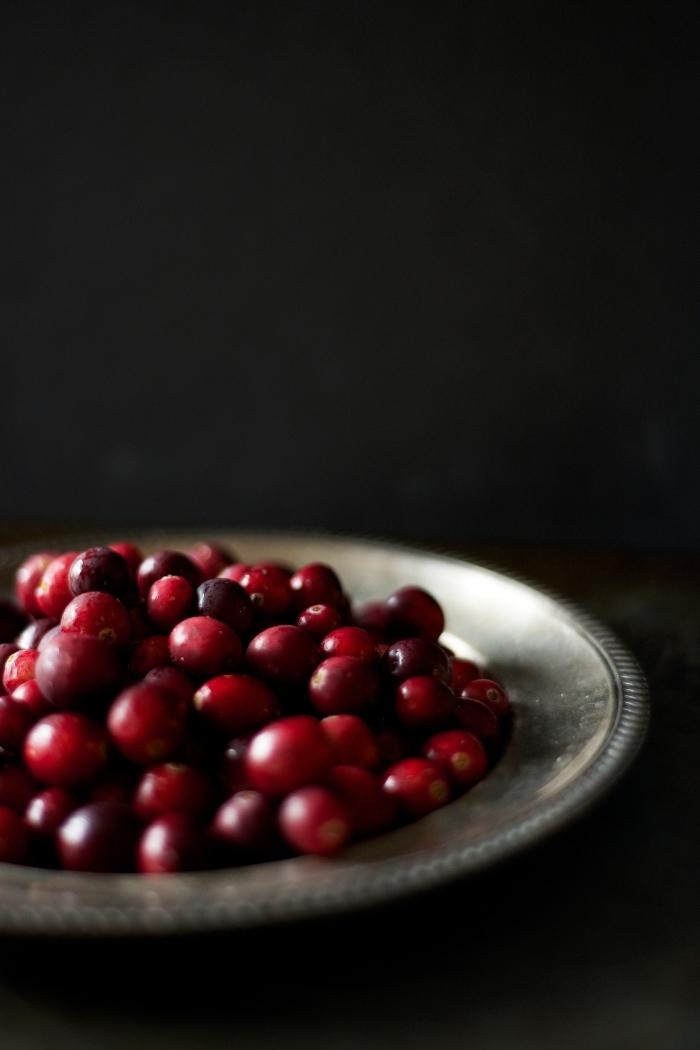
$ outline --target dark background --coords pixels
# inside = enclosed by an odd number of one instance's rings
[[[4,522],[318,526],[409,535],[691,549],[700,538],[696,460],[698,445],[697,144],[697,20],[695,5],[499,4],[118,3],[5,3],[0,36],[2,80],[2,478],[0,510]]]

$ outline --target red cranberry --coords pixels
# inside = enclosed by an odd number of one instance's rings
[[[495,715],[500,718],[506,718],[511,712],[511,705],[506,692],[500,684],[490,679],[474,679],[465,686],[461,694],[461,697],[480,701],[490,708]]]
[[[380,779],[364,768],[348,764],[339,765],[332,770],[329,779],[330,786],[339,799],[344,803],[348,811],[352,828],[356,838],[371,835],[390,827],[396,818],[396,806],[392,797],[383,790]]]
[[[246,663],[255,673],[272,684],[283,688],[297,686],[306,681],[318,663],[319,653],[317,646],[309,634],[295,626],[282,624],[265,629],[253,638],[246,651]]]
[[[241,578],[240,585],[248,594],[255,609],[259,614],[269,618],[278,618],[285,614],[290,607],[291,599],[289,576],[285,570],[272,565],[263,566],[255,565]]]
[[[51,639],[41,650],[36,665],[35,676],[42,693],[53,706],[61,708],[82,706],[86,701],[103,694],[117,683],[121,675],[121,667],[114,647],[88,635],[61,633]]]
[[[386,602],[392,616],[392,628],[394,635],[400,637],[419,636],[436,642],[444,629],[445,623],[443,611],[435,599],[425,591],[415,586],[408,586],[395,591]]]
[[[206,852],[205,837],[202,830],[189,815],[175,812],[163,815],[152,822],[143,832],[138,847],[138,869],[144,874],[168,874],[201,869],[206,865]]]
[[[208,779],[202,771],[188,765],[177,763],[167,763],[153,767],[145,772],[136,790],[133,806],[138,816],[145,820],[152,820],[169,812],[178,812],[193,815],[199,815],[207,809],[212,799],[212,788]]]
[[[13,643],[0,643],[0,675],[4,673],[5,664],[10,656],[18,651],[18,646]]]
[[[482,744],[475,736],[461,729],[454,729],[439,733],[431,737],[423,746],[423,754],[438,765],[455,785],[462,789],[470,787],[482,779],[487,770],[488,760]]]
[[[169,575],[160,578],[153,583],[148,593],[147,602],[147,609],[149,618],[156,627],[164,631],[169,631],[189,613],[194,603],[194,591],[186,579],[181,576]]]
[[[183,711],[188,711],[194,694],[195,688],[190,679],[182,672],[171,666],[160,666],[150,670],[144,677],[143,682],[161,687],[174,694],[180,702]]]
[[[32,797],[40,790],[40,786],[23,766],[6,766],[0,769],[0,805],[8,807],[18,813],[24,813],[27,805]]]
[[[452,692],[444,683],[431,676],[420,676],[407,679],[398,687],[395,706],[397,718],[406,728],[414,730],[429,730],[445,724],[453,713],[455,702]]]
[[[68,552],[53,559],[46,568],[36,589],[35,597],[40,613],[55,620],[59,620],[64,609],[73,596],[69,586],[68,574],[77,552]]]
[[[8,657],[5,663],[2,680],[6,692],[11,693],[23,683],[36,677],[36,666],[39,656],[38,649],[20,649]]]
[[[318,604],[305,609],[297,618],[297,626],[307,631],[314,639],[318,641],[340,626],[342,622],[341,617],[337,610],[331,606]]]
[[[246,736],[235,738],[229,742],[224,752],[219,771],[219,782],[225,794],[230,795],[242,789],[249,788],[250,784],[246,768],[246,757],[251,737]]]
[[[349,840],[351,833],[350,816],[346,806],[327,788],[316,786],[306,786],[298,789],[287,796],[280,807],[279,826],[285,839],[298,853],[307,854],[329,855],[342,848]]]
[[[7,806],[0,806],[0,862],[20,864],[27,861],[29,850],[29,837],[28,832],[21,817]]]
[[[34,725],[25,739],[23,752],[26,765],[36,779],[50,785],[69,787],[87,784],[95,780],[105,767],[108,756],[108,737],[103,727],[83,715],[67,711],[61,711],[45,717]]]
[[[325,636],[321,643],[321,650],[328,656],[348,656],[369,662],[374,662],[377,658],[376,646],[373,636],[361,628],[352,626],[346,626],[336,629]]]
[[[461,726],[482,741],[487,747],[494,749],[499,746],[501,739],[501,732],[497,717],[487,705],[480,701],[462,697],[458,699],[455,708],[456,717]]]
[[[168,635],[151,635],[137,643],[132,650],[128,665],[131,675],[138,678],[143,678],[154,669],[170,665],[170,652]]]
[[[253,787],[267,794],[276,795],[285,795],[299,787],[324,779],[332,764],[332,748],[317,719],[307,715],[299,715],[281,719],[266,726],[252,738],[246,756],[246,772]]]
[[[17,638],[17,646],[21,649],[34,649],[38,648],[40,642],[47,632],[57,626],[55,621],[49,618],[40,618],[27,625]]]
[[[442,770],[436,763],[424,758],[405,758],[388,769],[384,777],[384,790],[393,798],[404,813],[416,817],[424,815],[446,804],[450,799],[451,794],[449,784]]]
[[[111,550],[123,557],[129,567],[130,575],[135,578],[139,567],[143,559],[143,555],[140,549],[134,544],[127,542],[118,542],[109,545]]]
[[[115,802],[92,802],[74,811],[60,827],[57,833],[57,846],[62,866],[68,870],[92,872],[123,872],[133,870],[137,828],[134,818],[128,806]]]
[[[139,593],[145,598],[154,582],[164,576],[175,575],[184,577],[195,590],[201,582],[201,573],[198,567],[184,554],[168,550],[163,550],[145,558],[138,569],[137,578]]]
[[[131,587],[131,577],[128,564],[122,556],[109,547],[92,547],[78,554],[70,566],[68,580],[71,593],[75,596],[89,592],[105,592],[118,597],[124,597]]]
[[[219,572],[218,577],[230,580],[239,584],[245,575],[250,571],[251,567],[250,565],[243,563],[236,563],[226,567]]]
[[[410,744],[404,735],[394,729],[382,729],[376,733],[376,739],[380,755],[380,766],[384,768],[396,763],[410,754],[411,748]]]
[[[0,747],[12,751],[19,750],[28,732],[36,720],[29,707],[17,702],[12,696],[0,696]]]
[[[245,674],[227,674],[213,678],[200,687],[194,696],[194,706],[213,727],[229,734],[240,734],[258,728],[279,715],[279,706],[276,696],[266,684],[257,679]]]
[[[257,791],[249,789],[239,791],[221,805],[214,818],[212,825],[212,833],[219,842],[247,853],[259,853],[270,849],[276,844],[278,836],[277,821],[277,806],[273,800]]]
[[[459,694],[469,682],[479,677],[479,668],[475,663],[469,660],[454,657],[452,660],[452,673],[451,682],[454,693]]]
[[[354,620],[356,625],[378,638],[386,638],[391,634],[392,624],[392,612],[384,601],[373,601],[364,604],[355,611]]]
[[[241,661],[242,649],[238,636],[225,624],[220,621],[207,616],[195,616],[182,621],[171,632],[169,638],[169,649],[172,663],[199,681],[237,668]]]
[[[333,764],[358,766],[369,769],[375,769],[380,763],[380,752],[375,736],[363,720],[353,714],[335,714],[323,718],[320,723],[321,727],[331,743],[333,752]]]
[[[344,713],[354,713],[368,709],[378,697],[380,688],[379,678],[373,668],[366,662],[350,656],[333,656],[323,661],[315,670],[309,682],[308,691],[311,702],[316,710],[324,715]]]
[[[63,632],[90,636],[112,645],[123,647],[127,645],[131,634],[131,623],[128,611],[119,599],[108,593],[100,591],[84,592],[72,599],[63,611],[60,624]]]
[[[25,815],[25,823],[33,833],[46,838],[52,837],[59,827],[77,807],[78,803],[74,795],[62,787],[50,787],[35,795],[29,802]]]
[[[0,643],[7,643],[13,641],[18,634],[24,629],[27,623],[27,616],[14,603],[0,598]]]
[[[207,579],[197,590],[197,608],[200,615],[212,617],[226,624],[238,634],[246,634],[251,626],[253,618],[253,606],[247,592],[239,584],[224,578]]]
[[[185,731],[185,718],[180,702],[175,695],[162,687],[141,683],[123,691],[114,701],[107,716],[107,726],[117,748],[130,761],[143,765],[148,765],[163,761],[175,754],[183,739]]]
[[[17,570],[15,576],[15,593],[18,603],[27,614],[38,617],[42,616],[42,611],[36,600],[36,590],[40,583],[43,575],[48,566],[57,555],[52,552],[37,552],[24,560]]]
[[[301,568],[292,576],[289,582],[293,597],[294,607],[300,611],[312,605],[323,604],[338,608],[342,603],[343,597],[341,584],[335,572],[327,565],[320,563],[312,563]]]
[[[393,679],[398,682],[413,677],[428,675],[434,676],[447,684],[450,679],[450,664],[446,653],[435,643],[422,638],[406,638],[393,643],[386,652],[383,659],[384,665]]]
[[[204,579],[208,580],[217,576],[225,568],[234,562],[234,556],[225,546],[211,542],[202,542],[195,545],[188,553],[190,558],[200,570]]]
[[[13,691],[12,698],[15,703],[26,710],[33,723],[45,715],[52,712],[52,708],[42,693],[35,679],[30,679],[22,684]]]

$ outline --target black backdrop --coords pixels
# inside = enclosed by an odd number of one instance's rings
[[[697,142],[697,23],[693,7],[616,5],[483,3],[394,5],[266,3],[120,3],[8,3],[2,7],[2,390],[2,514],[6,522],[251,524],[315,526],[429,536],[692,547],[700,540],[696,461],[698,447]]]

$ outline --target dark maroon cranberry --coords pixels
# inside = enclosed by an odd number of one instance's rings
[[[251,670],[274,686],[285,688],[298,686],[305,682],[313,671],[319,660],[319,650],[312,638],[308,633],[295,626],[282,624],[270,627],[262,631],[251,640],[246,651],[246,664]]]
[[[396,763],[410,754],[411,746],[407,738],[397,730],[388,728],[378,730],[376,739],[380,755],[380,766],[384,768]]]
[[[391,636],[392,624],[392,613],[385,601],[372,601],[365,604],[356,609],[353,617],[355,624],[376,637],[383,639]]]
[[[43,783],[56,786],[71,787],[90,783],[96,779],[106,766],[108,755],[108,737],[103,727],[83,715],[68,711],[62,711],[46,716],[34,725],[25,739],[23,752],[26,765],[33,776]]]
[[[222,545],[214,542],[201,542],[192,547],[188,553],[191,560],[196,564],[205,580],[215,577],[225,568],[233,563],[235,559],[229,549]]]
[[[128,667],[130,674],[137,678],[144,678],[152,669],[170,666],[170,652],[168,635],[152,635],[143,639],[135,645],[131,652]]]
[[[234,564],[227,566],[218,574],[219,578],[227,579],[240,584],[240,582],[245,575],[250,571],[251,566],[245,563],[234,563]]]
[[[327,565],[320,563],[311,563],[299,569],[290,579],[289,586],[292,592],[295,610],[300,611],[312,605],[323,604],[338,608],[342,605],[343,599],[342,586],[335,572]]]
[[[53,710],[41,691],[39,686],[35,679],[30,679],[19,686],[12,692],[12,699],[20,706],[26,709],[33,723]]]
[[[501,740],[501,731],[497,717],[489,707],[481,701],[460,696],[455,707],[455,713],[457,720],[463,728],[477,737],[492,751],[499,747]]]
[[[134,544],[127,542],[118,542],[109,545],[110,549],[114,551],[124,558],[129,568],[131,577],[135,579],[139,567],[143,559],[143,555],[140,549]]]
[[[92,547],[78,554],[70,566],[68,580],[71,593],[75,596],[90,592],[105,592],[118,597],[124,597],[131,587],[131,574],[126,560],[118,553],[109,547]]]
[[[395,710],[399,722],[409,730],[434,730],[446,724],[454,713],[455,700],[451,690],[442,682],[433,676],[419,676],[404,680],[398,688],[396,697]]]
[[[259,615],[271,619],[282,617],[289,610],[291,602],[290,579],[286,571],[278,567],[271,565],[262,566],[254,564],[240,580],[240,585],[248,594],[253,607]]]
[[[158,818],[148,825],[141,837],[138,847],[138,868],[141,873],[152,875],[198,870],[206,866],[207,857],[206,838],[202,828],[189,815],[182,813],[169,813]]]
[[[165,763],[151,768],[143,774],[135,793],[133,807],[138,816],[145,820],[151,820],[170,812],[178,812],[196,816],[204,812],[212,802],[212,786],[206,775],[199,769],[180,763]]]
[[[422,638],[406,638],[393,643],[383,656],[383,663],[388,672],[395,681],[399,682],[412,677],[431,675],[448,684],[450,679],[450,663],[446,653],[435,643]]]
[[[323,780],[332,765],[332,748],[318,721],[313,716],[299,715],[285,718],[271,723],[258,732],[251,740],[246,756],[246,771],[252,786],[266,794],[285,795],[301,786]]]
[[[480,701],[490,708],[497,717],[503,719],[508,717],[511,712],[511,705],[506,692],[500,684],[490,679],[475,679],[466,684],[461,694],[462,698],[466,698]]]
[[[195,616],[182,621],[171,631],[169,638],[169,652],[173,664],[195,679],[202,680],[237,668],[241,661],[242,649],[238,636],[225,624],[209,616]]]
[[[26,736],[36,720],[30,709],[25,705],[18,703],[12,696],[0,696],[0,747],[12,751],[16,751],[20,749]]]
[[[250,789],[239,791],[221,805],[214,818],[212,825],[212,833],[215,839],[221,843],[246,853],[259,853],[270,850],[278,842],[277,805],[273,800],[257,791]]]
[[[8,765],[0,768],[0,805],[8,807],[18,813],[24,813],[26,807],[30,800],[40,789],[40,785],[23,766],[15,765]]]
[[[55,620],[59,620],[64,609],[73,596],[69,586],[69,571],[77,552],[68,552],[54,558],[47,566],[35,591],[35,599],[40,613]]]
[[[362,628],[351,626],[344,626],[334,630],[324,637],[321,643],[321,650],[328,656],[348,656],[369,662],[377,662],[377,653],[374,637]]]
[[[199,614],[219,620],[227,625],[239,635],[248,633],[253,620],[253,608],[250,597],[241,585],[225,578],[212,578],[202,583],[197,590],[197,607]]]
[[[161,687],[173,693],[179,700],[185,712],[189,709],[195,691],[195,687],[189,678],[181,671],[171,666],[159,666],[149,671],[144,677],[143,682]]]
[[[24,863],[28,860],[29,848],[29,835],[21,817],[10,808],[0,805],[0,862],[20,864]]]
[[[141,683],[123,691],[114,701],[107,716],[107,724],[111,737],[119,751],[129,760],[141,765],[150,765],[168,759],[176,753],[183,739],[185,731],[185,714],[178,698],[171,692],[159,686]]]
[[[332,631],[341,626],[342,619],[338,611],[330,605],[317,604],[305,609],[297,618],[297,626],[307,631],[315,640],[319,641]]]
[[[320,663],[314,672],[309,682],[308,691],[309,697],[315,709],[324,715],[361,712],[370,708],[379,695],[380,689],[379,677],[369,663],[351,656],[332,656]]]
[[[279,705],[276,696],[265,683],[251,676],[243,674],[229,674],[215,677],[204,683],[194,695],[194,706],[212,727],[229,735],[239,735],[258,728],[279,716]]]
[[[71,600],[64,610],[61,618],[60,625],[63,632],[85,635],[96,638],[103,642],[123,648],[128,644],[131,634],[131,623],[129,614],[123,603],[113,595],[101,591],[84,592]]]
[[[16,640],[17,646],[21,649],[34,649],[38,648],[40,642],[47,632],[56,627],[56,622],[49,618],[40,618],[27,625],[18,636]]]
[[[424,755],[442,768],[454,785],[463,790],[470,787],[483,778],[487,770],[488,762],[483,745],[473,734],[461,729],[453,729],[444,731],[433,736],[425,743],[422,750]]]
[[[87,635],[65,633],[61,632],[51,639],[40,651],[35,670],[35,676],[42,693],[53,706],[61,708],[82,706],[90,700],[103,694],[118,683],[121,675],[121,666],[114,646]]]
[[[47,568],[57,555],[53,552],[37,552],[24,560],[17,570],[15,576],[15,593],[17,601],[27,614],[38,617],[42,616],[42,611],[36,600],[36,591]]]
[[[375,736],[363,720],[353,714],[334,714],[321,719],[320,725],[331,743],[333,754],[333,765],[345,765],[358,766],[368,769],[376,769],[380,761],[380,752]]]
[[[279,819],[280,830],[288,844],[299,853],[308,854],[329,855],[339,850],[349,841],[352,831],[348,809],[333,792],[326,788],[314,785],[297,789],[285,798],[280,808]]]
[[[426,758],[405,758],[389,768],[384,777],[383,783],[384,789],[396,802],[401,810],[408,815],[418,817],[426,814],[446,804],[450,799],[451,794],[449,784],[445,775],[437,764]]]
[[[0,676],[4,673],[5,664],[10,656],[18,651],[19,647],[13,643],[0,643]]]
[[[147,600],[147,610],[150,621],[159,629],[163,631],[169,631],[190,613],[194,604],[194,591],[186,579],[181,576],[169,575],[160,578],[154,582],[149,590]]]
[[[35,795],[29,802],[25,815],[25,823],[32,833],[45,838],[52,837],[59,827],[78,806],[78,802],[72,793],[61,787],[50,787]]]
[[[62,867],[68,870],[92,872],[128,872],[134,869],[134,856],[138,830],[135,819],[127,805],[114,802],[103,801],[91,803],[74,811],[60,827],[57,833],[57,847]]]
[[[403,637],[420,636],[436,642],[444,629],[445,621],[442,609],[435,599],[423,589],[413,586],[407,586],[396,591],[386,601],[392,616],[392,629],[395,637]]]
[[[8,656],[3,671],[2,680],[5,691],[11,693],[23,683],[36,677],[36,666],[39,656],[38,649],[21,649]]]
[[[4,599],[0,599],[0,643],[5,643],[13,641],[16,637],[25,627],[27,623],[27,615],[22,611],[13,603]]]
[[[246,768],[246,757],[251,737],[246,736],[232,739],[226,747],[220,764],[218,780],[225,794],[230,795],[240,790],[251,787]]]
[[[145,598],[154,582],[164,576],[175,575],[184,577],[195,590],[201,582],[201,573],[198,567],[184,554],[168,550],[163,550],[146,557],[139,567],[137,577],[139,593]]]
[[[345,805],[350,817],[351,826],[355,837],[362,837],[380,832],[391,826],[396,821],[396,806],[391,796],[383,790],[381,780],[366,769],[350,764],[336,766],[331,772],[329,778],[329,785],[336,795]]]
[[[469,660],[455,657],[452,660],[452,671],[451,684],[455,694],[459,694],[469,682],[480,677],[479,668],[475,663]]]

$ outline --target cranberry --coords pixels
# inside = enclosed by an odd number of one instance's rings
[[[35,679],[30,679],[18,686],[11,695],[16,704],[25,709],[33,722],[51,712],[52,708],[42,693],[38,684]]]
[[[183,739],[185,731],[185,717],[179,700],[174,694],[159,686],[141,683],[123,691],[114,701],[107,716],[107,726],[117,748],[130,761],[143,765],[148,765],[165,760],[175,754]]]
[[[335,572],[327,565],[320,563],[312,563],[301,568],[292,576],[289,582],[293,597],[294,606],[299,612],[311,605],[324,604],[339,608],[343,602],[342,586]]]
[[[131,587],[131,577],[128,564],[122,556],[109,547],[92,547],[78,554],[70,566],[68,580],[71,593],[75,596],[89,592],[105,592],[118,597],[124,597]]]
[[[451,682],[454,693],[459,694],[469,682],[479,677],[479,668],[475,663],[469,660],[454,657],[452,660],[452,673]]]
[[[351,834],[350,815],[346,806],[327,788],[316,786],[306,786],[298,789],[287,796],[280,807],[279,824],[284,838],[298,853],[326,855],[336,852],[348,842]]]
[[[316,710],[325,715],[343,713],[354,713],[368,709],[379,696],[380,684],[378,676],[372,667],[364,661],[351,656],[333,656],[323,661],[315,670],[309,682],[308,691],[311,702]]]
[[[143,639],[134,646],[129,661],[129,671],[134,677],[143,678],[154,669],[170,665],[170,652],[168,635],[152,635]]]
[[[128,611],[119,599],[108,593],[100,591],[89,591],[76,596],[64,609],[60,623],[63,632],[90,636],[112,645],[123,647],[127,645],[131,634],[131,623]]]
[[[46,569],[56,556],[54,552],[37,552],[24,560],[17,570],[15,576],[15,593],[18,603],[27,614],[38,617],[42,616],[42,611],[36,600],[36,590]]]
[[[149,618],[156,627],[163,631],[170,631],[177,623],[188,615],[194,603],[194,591],[186,579],[182,576],[168,575],[160,578],[153,583],[148,593],[147,602],[147,609]]]
[[[110,549],[123,557],[129,567],[130,575],[135,578],[139,567],[143,559],[143,555],[140,549],[134,544],[127,542],[118,542],[109,545]]]
[[[29,707],[17,702],[12,696],[0,696],[0,747],[12,751],[19,750],[28,732],[36,720]]]
[[[252,738],[246,756],[246,772],[253,787],[267,794],[285,795],[297,788],[323,779],[331,767],[332,751],[328,738],[315,718],[307,715],[298,715],[281,719],[266,726]]]
[[[225,547],[217,543],[209,542],[202,542],[195,545],[188,553],[190,558],[200,570],[204,579],[208,580],[219,575],[222,570],[233,563],[235,559],[231,552]]]
[[[201,581],[201,573],[198,567],[184,554],[168,550],[163,550],[145,558],[138,569],[137,578],[139,593],[145,598],[154,582],[164,576],[175,575],[184,577],[195,590]]]
[[[8,807],[18,813],[23,813],[30,800],[40,788],[37,782],[24,767],[11,765],[0,768],[0,805]]]
[[[321,643],[321,650],[328,656],[349,656],[369,662],[374,662],[377,658],[376,646],[373,636],[361,628],[352,626],[345,626],[334,630],[325,636]]]
[[[121,667],[114,647],[91,636],[79,634],[59,633],[42,647],[36,665],[35,676],[42,693],[53,706],[61,708],[82,706],[86,701],[103,694],[117,683],[121,675]]]
[[[511,714],[511,705],[506,692],[500,684],[490,679],[474,679],[467,684],[461,693],[461,698],[482,701],[498,718],[505,718]]]
[[[419,636],[436,642],[444,629],[445,623],[443,611],[435,599],[423,589],[413,586],[408,586],[397,590],[386,601],[392,617],[392,628],[394,635],[400,637]]]
[[[18,651],[18,646],[13,643],[0,643],[0,675],[4,673],[5,664],[10,656]]]
[[[389,768],[385,774],[383,784],[385,791],[394,798],[400,809],[409,816],[420,817],[446,804],[450,799],[451,794],[448,780],[438,764],[424,758],[411,757],[402,760]]]
[[[17,638],[17,646],[21,649],[34,649],[38,648],[40,642],[47,632],[57,626],[55,621],[50,618],[41,618],[34,621],[25,627]]]
[[[277,806],[273,800],[257,791],[250,789],[238,791],[219,807],[212,824],[212,833],[219,842],[248,853],[258,853],[270,849],[275,846],[278,837],[277,820]]]
[[[262,566],[254,564],[240,580],[240,585],[247,592],[254,607],[259,614],[269,618],[278,618],[285,614],[291,605],[290,579],[288,573],[281,568],[271,565]]]
[[[384,665],[393,679],[399,682],[412,677],[431,675],[448,684],[450,679],[450,666],[448,657],[437,644],[422,638],[406,638],[393,643],[386,652],[383,659]]]
[[[397,691],[395,709],[398,720],[408,729],[419,730],[436,728],[446,723],[454,712],[455,700],[450,689],[442,681],[430,676],[420,676],[407,679],[401,683]]]
[[[242,674],[227,674],[213,678],[200,687],[194,696],[194,706],[213,727],[229,734],[240,734],[258,728],[279,715],[279,706],[276,696],[266,684],[248,675]]]
[[[356,625],[378,638],[386,638],[391,634],[392,616],[391,611],[384,601],[373,601],[364,604],[356,610],[353,618]]]
[[[473,734],[460,729],[454,729],[439,733],[431,737],[423,746],[423,754],[442,768],[451,781],[460,788],[465,789],[480,781],[487,771],[488,761],[482,744]]]
[[[52,639],[63,633],[59,622],[46,631],[41,638],[37,647],[40,653],[51,643]]]
[[[5,643],[13,641],[18,634],[24,629],[27,623],[27,616],[14,603],[0,598],[0,643]]]
[[[235,563],[224,568],[218,575],[219,578],[227,579],[233,582],[240,583],[244,576],[250,571],[251,567],[250,565],[243,563]]]
[[[220,621],[207,616],[195,616],[182,621],[171,631],[169,638],[169,649],[172,662],[186,673],[199,680],[209,678],[227,671],[235,670],[241,661],[242,649],[238,636],[225,624]]]
[[[45,717],[34,725],[25,739],[23,752],[26,765],[36,779],[50,785],[69,787],[90,783],[95,780],[105,767],[108,756],[108,737],[103,727],[83,715],[68,711],[61,711]]]
[[[383,790],[381,780],[366,769],[351,764],[335,766],[329,777],[329,785],[337,796],[346,805],[355,837],[363,837],[389,828],[396,818],[396,806],[392,797]]]
[[[265,629],[253,638],[249,644],[246,653],[246,663],[252,671],[272,684],[285,688],[300,685],[307,680],[318,663],[319,653],[317,646],[309,634],[295,626],[282,624]]]
[[[380,755],[380,766],[385,767],[396,763],[410,754],[411,748],[409,742],[403,734],[394,729],[382,729],[377,732],[376,740]]]
[[[253,608],[250,597],[241,585],[225,578],[207,579],[197,590],[197,608],[200,615],[212,617],[226,624],[238,634],[245,634],[250,628],[253,618]]]
[[[33,833],[46,838],[52,837],[59,827],[78,806],[78,802],[72,793],[61,787],[50,787],[35,795],[28,804],[25,815],[25,823]]]
[[[336,609],[331,606],[318,604],[305,609],[297,618],[297,626],[307,631],[314,639],[318,641],[340,626],[342,622],[341,616]]]
[[[128,806],[117,802],[102,801],[91,803],[74,811],[60,827],[57,833],[57,846],[62,866],[68,870],[92,872],[121,872],[133,870],[137,828],[135,820]]]
[[[501,739],[501,732],[497,716],[493,712],[487,705],[480,701],[462,697],[458,699],[455,708],[455,713],[457,720],[463,728],[477,737],[490,749],[495,749],[499,746]]]
[[[230,741],[225,749],[219,772],[219,781],[224,792],[229,795],[239,790],[250,787],[249,781],[246,769],[246,757],[251,737],[237,737]]]
[[[36,677],[36,666],[39,656],[38,649],[20,649],[8,657],[5,663],[2,679],[5,690],[10,693],[23,683]]]
[[[166,763],[151,768],[144,774],[136,790],[133,806],[138,816],[145,820],[152,820],[169,812],[178,812],[193,815],[199,815],[207,809],[212,800],[212,787],[206,775],[199,769],[180,763]]]
[[[353,714],[335,714],[323,718],[320,723],[322,728],[332,745],[334,765],[349,765],[372,769],[376,768],[380,761],[380,752],[375,736],[363,720]]]
[[[195,689],[192,682],[183,672],[171,666],[160,666],[150,670],[144,677],[143,682],[161,687],[174,694],[180,702],[182,709],[185,713],[189,709]]]
[[[77,552],[68,552],[53,559],[48,565],[43,574],[35,592],[35,597],[40,613],[55,620],[59,620],[63,610],[73,596],[69,586],[68,574]]]
[[[29,848],[29,835],[21,817],[11,809],[5,806],[0,806],[0,862],[20,864],[25,862],[28,858]]]
[[[138,869],[144,874],[166,874],[196,870],[205,866],[207,860],[205,838],[202,830],[188,814],[174,812],[164,815],[153,821],[143,832],[138,847]]]

